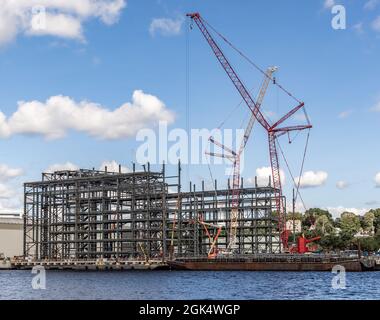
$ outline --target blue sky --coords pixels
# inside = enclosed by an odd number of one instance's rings
[[[187,12],[198,11],[218,30],[262,68],[272,65],[280,66],[277,80],[304,102],[313,125],[304,171],[325,172],[328,178],[316,182],[317,186],[301,189],[307,206],[325,207],[336,213],[348,209],[362,214],[367,208],[380,206],[380,188],[376,188],[375,175],[380,172],[379,156],[380,90],[378,76],[380,72],[380,1],[371,0],[313,1],[294,0],[282,1],[231,1],[221,0],[185,1],[127,0],[97,1],[104,6],[96,6],[94,1],[69,1],[57,1],[53,7],[45,0],[33,3],[46,5],[48,30],[36,32],[11,12],[22,12],[27,21],[31,7],[22,5],[23,1],[6,2],[10,10],[0,9],[0,18],[10,23],[0,23],[0,84],[1,88],[0,109],[6,119],[0,125],[0,194],[0,213],[19,209],[22,182],[40,179],[40,173],[53,165],[70,163],[78,167],[97,168],[105,161],[115,161],[129,168],[139,145],[135,140],[134,126],[155,128],[159,119],[171,120],[170,128],[190,128],[216,128],[241,100],[197,28],[189,31],[189,22],[183,17]],[[247,181],[256,174],[256,169],[269,166],[267,141],[263,129],[257,125],[247,146],[243,176]],[[256,93],[262,77],[220,40],[216,38],[246,84]],[[275,118],[295,106],[272,86],[262,107]],[[286,146],[286,136],[280,141],[295,172],[299,169],[306,135],[302,133],[291,146]],[[334,30],[331,25],[333,4],[343,4],[346,10],[347,21],[346,30]],[[210,180],[207,165],[184,167],[184,187],[190,177],[197,184],[201,179]],[[55,121],[44,129],[40,127],[43,115],[34,111],[46,108],[48,98],[63,96],[71,101],[59,99],[50,105],[50,112],[59,109],[62,113],[51,118]],[[122,117],[112,111],[127,103],[132,103],[126,107],[142,111],[154,104],[158,111],[143,118],[126,110]],[[227,121],[226,128],[236,128],[250,115],[242,104]],[[84,125],[83,112],[75,115],[75,121],[71,119],[70,110],[78,111],[84,103],[91,111],[90,124]],[[213,176],[225,181],[223,165],[213,168]],[[114,131],[104,134],[102,124],[94,125],[104,117]],[[286,176],[285,193],[290,196],[290,177],[283,165]],[[142,90],[140,103],[131,101],[135,90]],[[65,131],[58,137],[48,136],[56,127]],[[188,119],[186,116],[186,92],[190,95]],[[15,113],[19,118],[13,122],[9,121]],[[157,101],[148,100],[151,94]],[[59,13],[64,20],[56,20]],[[189,76],[189,89],[185,84]]]

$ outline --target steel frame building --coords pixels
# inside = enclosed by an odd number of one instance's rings
[[[158,171],[152,171],[149,164],[141,171],[136,171],[134,164],[133,171],[128,173],[115,172],[92,170],[60,171],[42,174],[42,181],[24,183],[24,256],[37,260],[91,259],[106,258],[131,260],[168,259],[174,256],[206,256],[210,246],[210,242],[204,231],[203,226],[198,223],[200,217],[210,223],[224,226],[218,242],[218,249],[226,248],[229,240],[228,234],[232,201],[232,191],[230,187],[218,191],[216,180],[214,190],[205,190],[203,181],[201,191],[196,191],[195,185],[190,184],[190,192],[181,192],[181,167],[179,162],[178,169],[174,175],[167,175],[165,165]],[[240,194],[238,228],[238,253],[269,253],[280,252],[280,244],[276,220],[272,213],[275,203],[274,191],[273,187],[257,187],[251,188],[242,188]]]

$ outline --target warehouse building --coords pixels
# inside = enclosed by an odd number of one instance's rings
[[[0,214],[0,255],[2,254],[6,257],[10,258],[16,256],[21,256],[23,253],[23,220],[20,215],[14,214]]]

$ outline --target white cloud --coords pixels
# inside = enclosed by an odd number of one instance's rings
[[[326,182],[328,175],[326,172],[322,171],[316,171],[318,172],[312,171],[308,171],[303,173],[300,180],[300,188],[306,188],[317,187],[322,185]],[[295,178],[296,183],[298,183],[299,177]]]
[[[105,170],[105,167],[107,167],[107,171],[110,172],[119,172],[119,164],[114,160],[110,161],[104,161],[100,166],[99,170]],[[123,173],[127,173],[132,171],[127,167],[125,166],[121,166],[121,172]]]
[[[324,7],[325,9],[329,9],[335,5],[335,0],[325,0],[324,3]]]
[[[133,94],[132,99],[132,103],[126,103],[114,110],[110,110],[98,104],[87,101],[76,102],[69,97],[60,95],[51,97],[45,102],[35,101],[26,102],[22,101],[18,103],[18,109],[8,119],[0,111],[0,137],[4,138],[16,134],[30,134],[41,135],[48,139],[56,139],[64,137],[68,131],[73,130],[86,133],[91,136],[102,139],[116,139],[134,136],[138,130],[155,124],[161,121],[166,121],[170,123],[174,121],[174,114],[169,110],[165,106],[157,97],[147,94],[140,90],[136,90]]]
[[[348,182],[344,181],[339,181],[336,183],[336,187],[341,190],[345,189],[349,186]]]
[[[374,180],[375,178],[376,187],[379,188],[380,188],[380,172],[376,174]]]
[[[380,32],[380,16],[379,16],[372,22],[372,26],[373,30],[378,31],[376,32]]]
[[[12,188],[7,185],[0,183],[0,199],[9,199],[13,197],[16,193],[13,188]]]
[[[341,206],[337,206],[339,207],[329,207],[321,208],[327,210],[332,214],[332,215],[334,219],[340,217],[340,215],[344,212],[351,212],[357,215],[364,215],[370,209],[364,208],[349,208]]]
[[[272,175],[272,172],[271,167],[262,167],[256,169],[256,173],[257,181],[258,186],[268,186],[269,182],[269,177],[273,176]],[[286,181],[285,175],[283,171],[284,170],[280,170],[280,177],[282,185],[285,185]],[[255,179],[254,177],[252,178],[248,178],[247,181],[248,184],[253,185],[255,184]],[[273,184],[272,181],[271,179],[271,184]]]
[[[74,171],[79,169],[80,168],[76,165],[70,162],[65,162],[67,163],[58,164],[54,164],[49,166],[45,171],[47,173],[53,173],[57,171],[62,171],[67,170]]]
[[[25,34],[33,36],[40,35],[49,35],[59,37],[77,39],[83,39],[83,23],[90,19],[98,19],[108,25],[115,24],[118,20],[122,10],[126,5],[126,0],[40,0],[36,1],[28,0],[2,0],[0,11],[0,46],[12,41],[20,34]]]
[[[364,8],[366,10],[374,10],[379,3],[379,0],[369,0],[365,3]]]
[[[149,30],[150,34],[153,36],[158,33],[164,36],[172,36],[180,34],[184,20],[182,17],[180,18],[175,19],[165,18],[157,18],[153,19],[150,25]]]
[[[22,175],[23,174],[23,170],[19,168],[12,168],[5,164],[0,164],[0,181],[4,182]]]
[[[55,36],[63,38],[69,38],[74,39],[83,40],[83,34],[82,25],[80,21],[76,18],[62,14],[54,14],[46,13],[45,24],[46,27],[42,28],[31,28],[25,32],[29,35],[36,36],[42,36],[46,35]],[[38,17],[32,18],[32,22],[38,19]]]
[[[296,201],[295,206],[295,212],[304,213],[305,211],[305,207],[301,201]],[[287,201],[287,214],[289,217],[292,213],[293,211],[293,208],[292,201]],[[307,207],[306,210],[308,209]]]
[[[340,114],[339,112],[338,118],[343,119],[349,117],[353,112],[353,110],[346,110],[342,112]]]
[[[380,112],[380,101],[376,103],[370,110],[371,111],[376,112]],[[0,121],[1,123],[1,119],[0,117]]]
[[[23,194],[20,189],[19,191],[18,191],[11,187],[7,185],[0,184],[0,214],[22,214],[23,210]]]
[[[364,32],[363,28],[363,24],[364,23],[360,22],[354,25],[353,26],[352,28],[356,33],[361,34]]]

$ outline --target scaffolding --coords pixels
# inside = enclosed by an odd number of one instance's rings
[[[143,166],[144,170],[137,171],[134,164],[132,172],[122,173],[120,165],[118,172],[81,169],[60,171],[42,174],[42,181],[24,183],[24,256],[37,260],[92,259],[105,258],[129,260],[169,259],[174,255],[178,257],[206,256],[211,244],[199,222],[200,217],[206,222],[223,226],[218,242],[218,249],[226,248],[229,241],[230,214],[232,203],[232,190],[229,186],[219,191],[215,180],[215,191],[205,190],[204,181],[200,191],[196,191],[196,186],[191,184],[188,192],[181,192],[181,166],[179,162],[175,175],[167,175],[165,164],[160,171],[152,171],[150,165]],[[238,254],[259,253],[274,253],[281,251],[276,219],[273,210],[275,206],[274,190],[271,186],[242,188],[240,194],[237,239]]]

